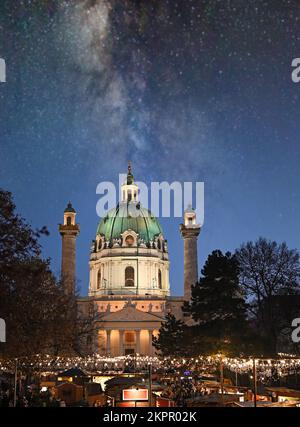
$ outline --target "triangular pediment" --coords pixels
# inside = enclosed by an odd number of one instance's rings
[[[164,319],[163,315],[158,314],[149,312],[145,312],[137,309],[131,305],[126,305],[123,309],[113,312],[108,312],[104,313],[101,317],[101,321],[110,322],[116,321],[117,322],[130,322],[134,321],[141,322],[159,322]]]

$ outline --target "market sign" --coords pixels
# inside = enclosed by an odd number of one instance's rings
[[[134,389],[124,389],[122,393],[123,402],[124,401],[147,401],[148,399],[148,389],[136,389],[132,388]]]

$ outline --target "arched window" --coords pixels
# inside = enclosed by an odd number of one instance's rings
[[[160,251],[161,249],[161,242],[159,238],[157,241],[157,247]]]
[[[101,250],[102,246],[102,239],[100,239],[98,245],[98,250]]]
[[[101,271],[99,268],[97,276],[97,289],[100,289],[101,285]]]
[[[67,225],[71,225],[71,222],[72,220],[70,216],[68,216],[67,219]]]
[[[158,271],[158,288],[161,289],[162,289],[162,274],[160,268]]]
[[[129,287],[133,287],[134,285],[134,268],[129,266],[130,267],[126,267],[125,272],[125,286]]]

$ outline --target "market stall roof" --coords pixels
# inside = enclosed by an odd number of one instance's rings
[[[186,400],[188,408],[189,407],[196,407],[213,405],[214,406],[218,406],[222,404],[222,403],[226,404],[237,401],[239,399],[240,395],[236,394],[226,394],[222,395],[218,393],[213,393],[213,394],[201,396],[202,397],[191,398]]]
[[[56,389],[61,388],[66,388],[64,387],[71,388],[75,388],[82,389],[83,387],[83,386],[73,383],[75,382],[71,382],[65,381],[67,382],[62,382],[56,385],[55,386]]]
[[[284,387],[266,387],[265,390],[272,393],[276,393],[276,395],[284,396],[288,397],[299,398],[300,400],[300,390],[293,389]]]
[[[100,394],[103,392],[102,389],[101,384],[97,383],[89,383],[85,385],[86,389],[86,390],[89,396],[92,396]]]
[[[167,386],[157,382],[152,382],[152,387],[151,385],[152,391],[161,391],[167,388]],[[144,383],[139,383],[140,385],[147,386],[148,384],[148,382]]]
[[[87,373],[79,368],[75,367],[76,368],[71,368],[65,371],[61,372],[59,372],[59,376],[64,377],[84,377],[89,376]]]
[[[148,387],[145,383],[141,384],[141,378],[139,377],[126,377],[118,376],[120,377],[115,377],[105,382],[105,393],[110,396],[113,397],[117,398],[119,396],[123,389],[130,388],[136,388],[140,389]]]
[[[105,382],[106,388],[108,387],[121,386],[134,385],[139,383],[141,379],[138,377],[131,377],[117,376],[115,377],[110,379]]]

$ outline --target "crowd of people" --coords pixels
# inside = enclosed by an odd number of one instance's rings
[[[204,386],[202,382],[200,382],[196,379],[191,377],[176,377],[172,379],[164,380],[163,383],[166,386],[160,396],[174,401],[176,406],[186,406],[186,400],[189,399],[210,394],[212,391]]]
[[[5,382],[1,382],[0,393],[0,407],[40,407],[62,407],[67,406],[63,400],[55,398],[48,390],[43,392],[36,388],[28,387],[24,390],[20,391],[17,387],[16,397],[14,394],[14,387]]]

